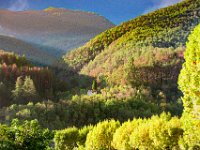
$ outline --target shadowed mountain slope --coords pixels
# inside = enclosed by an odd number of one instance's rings
[[[3,49],[9,52],[13,52],[22,56],[23,55],[24,55],[30,60],[36,63],[47,65],[50,65],[57,62],[56,58],[47,53],[46,53],[42,51],[36,47],[32,45],[21,40],[17,39],[13,37],[4,36],[0,35],[0,49]],[[43,59],[44,58],[46,59]]]
[[[32,44],[40,50],[44,52],[58,57],[67,51],[73,48],[80,46],[89,40],[89,39],[103,31],[114,26],[113,24],[106,19],[100,16],[91,13],[78,11],[74,11],[63,9],[49,8],[41,11],[26,11],[14,12],[6,10],[0,10],[0,35],[10,36]]]

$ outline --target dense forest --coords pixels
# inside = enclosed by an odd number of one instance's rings
[[[183,58],[183,53],[185,49],[185,45],[188,36],[195,26],[199,24],[200,20],[200,15],[199,10],[200,4],[200,0],[185,0],[185,1],[169,7],[155,11],[145,15],[138,17],[106,31],[97,36],[81,47],[66,54],[63,58],[67,65],[81,74],[94,77],[97,81],[100,87],[108,87],[128,85],[135,88],[141,88],[141,85],[150,88],[155,99],[161,91],[167,97],[167,101],[175,101],[181,96],[177,88],[177,81],[181,66],[184,61]]]
[[[60,62],[59,67],[52,66],[46,67],[39,65],[27,60],[25,56],[21,56],[0,50],[0,150],[105,150],[189,150],[187,149],[196,150],[200,149],[200,93],[199,89],[200,37],[200,0],[186,0],[175,5],[141,16],[105,31],[100,34],[81,47],[66,54]]]
[[[184,95],[182,99],[184,106],[184,111],[181,118],[173,117],[168,113],[163,113],[159,115],[153,115],[152,117],[148,117],[130,120],[121,123],[119,120],[108,119],[100,122],[95,125],[90,125],[82,126],[78,128],[73,126],[62,130],[55,130],[43,129],[39,124],[37,120],[27,121],[22,122],[17,119],[13,119],[10,125],[0,125],[0,148],[9,150],[16,149],[45,149],[70,150],[75,149],[84,150],[98,150],[103,149],[107,150],[136,149],[164,149],[162,150],[171,149],[200,149],[200,122],[199,86],[197,82],[195,82],[199,77],[198,70],[199,72],[199,56],[197,55],[199,52],[200,26],[198,26],[189,38],[185,55],[186,62],[184,63],[183,68],[179,77],[179,86]],[[17,109],[13,105],[11,109]],[[33,106],[33,104],[28,104],[28,106]],[[28,113],[25,110],[23,114]],[[72,116],[71,120],[74,120]],[[76,111],[80,111],[80,109]]]

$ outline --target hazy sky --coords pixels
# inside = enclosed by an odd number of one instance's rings
[[[181,1],[183,0],[0,0],[0,8],[3,9],[7,9],[15,11],[18,11],[32,9],[39,10],[44,9],[50,6],[55,7],[59,7],[69,9],[87,11],[94,12],[104,16],[111,21],[116,24],[120,24],[120,23],[133,18],[140,15],[144,14],[159,8],[168,6]]]

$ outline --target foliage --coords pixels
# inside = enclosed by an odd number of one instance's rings
[[[200,45],[199,47],[200,39],[200,35],[199,37],[200,31],[200,26],[197,26],[189,37],[189,41],[187,44],[187,48],[184,56],[186,61],[183,65],[183,69],[181,71],[179,78],[179,86],[184,95],[184,97],[182,98],[184,106],[183,122],[185,130],[184,139],[183,141],[185,142],[186,148],[191,148],[195,149],[196,148],[200,148],[200,97],[199,93],[200,93],[199,87],[200,75],[199,76],[200,70]]]
[[[88,133],[86,143],[86,149],[89,150],[97,150],[102,149],[102,150],[106,149],[110,150],[114,150],[114,148],[111,143],[112,143],[113,136],[116,130],[120,125],[121,124],[117,121],[111,120],[109,121],[104,121],[99,123]]]
[[[176,117],[171,117],[170,114],[163,113],[159,116],[153,116],[148,119],[134,119],[131,121],[124,122],[121,126],[118,121],[110,120],[106,120],[98,123],[92,128],[89,126],[84,127],[87,131],[84,137],[88,136],[87,137],[85,142],[80,145],[76,144],[81,140],[77,137],[77,128],[70,128],[62,130],[56,131],[60,137],[56,142],[62,141],[63,137],[71,137],[71,131],[76,133],[76,135],[71,138],[68,142],[73,141],[73,146],[69,149],[93,150],[97,149],[98,150],[102,149],[103,150],[130,150],[145,149],[149,150],[154,149],[164,150],[169,149],[181,149],[181,142],[184,130],[182,128],[181,120]],[[83,128],[79,130],[79,135],[80,137],[83,130]],[[61,146],[66,146],[66,143],[60,142]],[[88,128],[92,129],[88,132]],[[63,147],[62,149],[67,149]]]
[[[86,141],[87,135],[93,128],[94,127],[90,125],[88,126],[84,126],[83,128],[79,129],[79,133],[77,145],[79,146],[77,147],[85,147],[85,143]]]
[[[78,139],[78,137],[79,133],[77,128],[73,127],[72,128],[64,129],[66,130],[57,131],[54,138],[55,144],[55,149],[58,150],[72,150],[75,146],[76,148],[76,142]]]
[[[41,150],[45,150],[48,148],[49,148],[50,141],[52,140],[53,136],[53,134],[47,129],[42,129],[36,120],[28,121],[22,122],[24,123],[19,123],[19,121],[15,119],[14,121],[13,119],[11,126],[4,125],[0,125],[0,149],[9,150],[19,150],[23,149],[28,150],[36,150],[40,149]]]
[[[80,149],[85,147],[86,138],[88,133],[93,129],[93,126],[89,125],[91,126],[84,126],[83,128],[79,129],[75,127],[71,127],[66,129],[61,130],[57,130],[55,133],[54,139],[55,145],[55,149],[58,150],[73,150],[74,148],[78,148]]]
[[[198,11],[200,4],[200,0],[195,0],[195,2],[191,0],[187,0],[172,6],[166,8],[160,9],[154,12],[144,15],[123,23],[120,25],[105,31],[92,39],[87,43],[83,46],[68,53],[63,57],[67,64],[76,70],[80,70],[89,63],[90,64],[92,60],[96,59],[98,55],[105,51],[110,51],[114,52],[118,51],[122,52],[128,48],[132,49],[136,46],[143,47],[147,46],[160,47],[166,48],[167,47],[177,47],[185,44],[187,37],[191,30],[198,24],[200,19]],[[115,57],[112,59],[116,59]]]
[[[135,119],[132,121],[128,121],[123,123],[116,131],[113,137],[113,141],[112,144],[115,149],[120,150],[130,150],[132,149],[130,145],[130,137],[131,133],[135,130],[135,128],[139,126],[140,123],[142,123],[142,119]]]
[[[17,102],[18,103],[26,103],[27,99],[29,99],[28,101],[33,98],[33,101],[38,100],[36,101],[40,101],[44,99],[52,99],[57,92],[60,91],[66,90],[65,82],[63,81],[61,82],[54,74],[52,70],[47,68],[34,66],[28,62],[24,56],[19,56],[13,53],[4,52],[3,50],[0,50],[0,84],[1,82],[0,89],[0,99],[1,103],[0,107],[7,106],[8,106],[13,103],[13,101]]]
[[[28,120],[37,119],[43,127],[47,127],[50,129],[60,129],[73,126],[81,127],[85,125],[95,124],[106,119],[114,119],[118,120],[122,122],[126,121],[131,118],[140,118],[149,117],[153,115],[162,113],[163,111],[170,112],[174,115],[181,115],[182,111],[181,103],[173,102],[168,103],[161,95],[159,99],[154,99],[150,90],[148,89],[135,89],[128,87],[115,87],[108,89],[109,88],[104,89],[98,94],[93,94],[92,96],[84,95],[76,95],[71,98],[62,100],[58,102],[49,101],[36,103],[37,104],[30,103],[26,105],[14,105],[0,109],[0,114],[1,122],[8,123],[14,118],[18,118],[21,120]]]
[[[24,80],[24,82],[22,78],[23,77],[18,77],[16,83],[15,90],[12,91],[13,95],[13,99],[14,99],[16,103],[20,103],[21,104],[25,103],[25,104],[31,101],[31,102],[35,102],[39,97],[38,97],[36,89],[32,79],[31,78],[26,76]]]
[[[181,123],[179,119],[175,117],[173,118],[171,118],[171,116],[164,113],[159,117],[157,116],[153,116],[151,119],[145,120],[135,128],[130,137],[130,144],[133,149],[164,149],[162,150],[169,149],[178,149],[179,147],[178,142],[180,137],[182,137],[183,131],[183,129],[181,127]]]

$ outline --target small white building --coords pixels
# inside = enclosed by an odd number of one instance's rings
[[[93,91],[92,90],[88,90],[87,94],[88,96],[92,96],[93,95]]]

